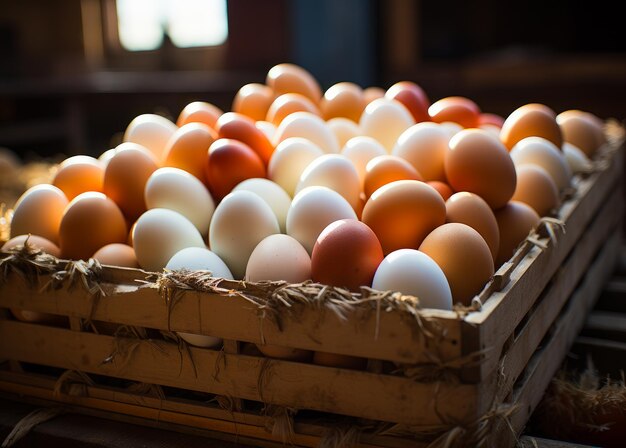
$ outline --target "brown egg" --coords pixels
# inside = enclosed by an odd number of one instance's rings
[[[375,86],[370,86],[372,87],[365,88],[363,92],[366,104],[368,104],[375,100],[379,98],[383,98],[385,95],[385,90],[379,87]]]
[[[126,142],[118,146],[116,153],[111,159],[106,167],[104,179],[104,193],[115,202],[130,221],[135,221],[146,209],[144,194],[145,185],[149,177],[158,167],[157,160],[151,152],[137,144]],[[89,255],[93,254],[100,246],[95,248]]]
[[[93,191],[102,192],[104,171],[102,163],[93,157],[82,155],[71,157],[65,160],[60,164],[52,182],[52,184],[62,190],[70,201],[81,193],[88,191]]]
[[[181,112],[176,123],[179,128],[188,123],[197,122],[202,123],[214,129],[217,120],[224,112],[219,108],[210,103],[197,101],[188,104]]]
[[[367,164],[364,181],[364,193],[368,199],[378,188],[391,182],[399,180],[414,180],[423,181],[422,177],[418,171],[407,161],[399,157],[391,155],[383,155],[372,158]]]
[[[205,166],[208,148],[217,138],[217,132],[203,123],[188,123],[177,130],[169,141],[164,150],[163,167],[173,167],[185,170],[206,184]]]
[[[569,110],[557,115],[556,120],[562,132],[564,141],[572,144],[582,150],[588,157],[592,156],[598,148],[606,142],[602,121],[592,114],[578,110]]]
[[[470,226],[480,234],[488,245],[494,262],[497,256],[499,245],[499,232],[498,225],[493,212],[487,203],[479,196],[475,194],[467,192],[459,192],[451,196],[446,202],[446,221],[450,223],[461,223]]]
[[[492,125],[497,127],[502,128],[505,119],[499,115],[490,113],[481,113],[479,116],[479,126],[486,125]]]
[[[353,219],[342,219],[329,224],[318,237],[312,252],[311,261],[311,273],[314,281],[328,285],[346,288],[356,292],[360,291],[361,286],[371,287],[372,280],[377,269],[384,257],[381,245],[373,231],[363,222]]]
[[[423,182],[412,180],[403,180],[390,183],[376,190],[368,200],[363,210],[362,221],[370,227],[377,236],[382,246],[385,256],[396,249],[409,248],[416,249],[430,232],[438,226],[445,223],[445,203],[440,195],[435,189]]]
[[[139,268],[139,266],[133,247],[126,244],[118,243],[113,243],[105,246],[96,251],[91,258],[95,259],[104,265],[116,266],[120,267]]]
[[[322,352],[314,352],[313,359],[313,364],[354,370],[364,370],[367,365],[367,359],[359,357]]]
[[[538,225],[540,218],[533,208],[526,204],[515,201],[511,201],[504,207],[495,211],[495,216],[497,221],[500,234],[500,243],[498,253],[496,260],[496,267],[500,266],[512,257],[519,244],[523,242],[532,230]]]
[[[259,156],[247,145],[238,140],[221,138],[215,141],[209,148],[206,166],[206,176],[209,188],[214,198],[219,201],[230,192],[238,184],[244,180],[252,178],[264,178],[266,174],[265,166]]]
[[[446,201],[452,196],[454,192],[450,186],[446,183],[439,181],[428,181],[426,183],[435,189],[442,197],[444,201]]]
[[[125,220],[121,210],[114,202],[102,193],[92,192],[87,192],[78,196],[68,204],[63,215],[60,226],[60,247],[62,255],[67,258],[76,260],[81,259],[86,260],[100,248],[111,243],[124,243],[127,238],[127,229]]]
[[[317,106],[306,97],[302,95],[294,93],[287,93],[289,94],[284,94],[275,99],[268,109],[266,117],[266,121],[270,122],[276,126],[279,126],[283,119],[295,112],[303,111],[312,113],[319,116],[320,112]]]
[[[465,97],[454,96],[440,99],[431,105],[428,110],[431,120],[438,123],[451,122],[457,123],[465,128],[473,128],[479,126],[480,109],[476,103]]]
[[[269,108],[275,97],[274,91],[269,87],[263,84],[255,83],[251,83],[240,88],[233,101],[232,109],[233,111],[244,115],[256,121],[265,120]]]
[[[244,143],[255,152],[260,158],[266,167],[274,150],[274,147],[262,131],[257,128],[253,120],[243,115],[232,112],[228,112],[221,116],[217,122],[215,128],[218,132],[219,138],[224,139],[234,139]]]
[[[455,135],[449,142],[449,150],[446,155],[444,165],[447,178],[451,187],[456,191],[467,191],[480,195],[493,210],[505,205],[513,195],[516,185],[516,174],[513,162],[506,148],[493,136],[486,131],[477,129],[466,129]]]
[[[559,206],[560,202],[557,186],[546,170],[537,165],[528,164],[517,167],[517,185],[512,200],[519,201],[531,206],[535,210],[539,216],[545,216],[549,215],[551,211]]]
[[[277,96],[286,93],[298,93],[310,99],[314,104],[318,104],[322,95],[320,87],[318,83],[315,79],[308,71],[301,67],[293,64],[286,63],[282,63],[271,68],[268,73],[266,79],[266,84],[273,89]]]
[[[127,239],[126,244],[131,247],[134,247],[134,241],[133,234],[137,223],[136,221],[131,224],[127,221],[127,227],[131,230],[129,230]]]
[[[320,108],[322,116],[325,120],[338,117],[344,117],[358,123],[362,113],[365,108],[366,103],[363,91],[358,85],[350,82],[340,82],[330,87],[325,93],[320,102]]]
[[[488,245],[479,233],[469,226],[459,223],[449,223],[441,226],[432,231],[424,240],[418,249],[433,259],[443,271],[447,279],[451,289],[454,302],[460,302],[465,305],[470,305],[472,298],[480,292],[494,273],[494,265],[492,256]]]
[[[23,246],[27,240],[28,241],[28,245],[41,250],[55,257],[59,258],[61,254],[59,247],[48,239],[35,235],[23,235],[15,236],[5,243],[0,249],[1,252],[6,252],[19,246]]]
[[[427,121],[431,121],[428,111],[430,105],[430,101],[426,94],[420,86],[410,81],[401,81],[390,87],[385,94],[386,97],[399,101],[407,108],[414,118],[417,123]]]
[[[517,142],[527,137],[536,136],[544,138],[550,141],[560,149],[563,142],[562,134],[556,120],[556,116],[553,110],[546,106],[541,104],[532,103],[520,107],[511,113],[506,119],[502,126],[500,134],[500,138],[509,151],[513,148]]]
[[[32,187],[22,194],[15,205],[14,212],[10,225],[10,233],[11,237],[27,234],[37,235],[47,239],[58,245],[59,237],[59,228],[62,216],[66,207],[69,202],[64,194],[61,190],[54,186],[46,184],[41,184]]]

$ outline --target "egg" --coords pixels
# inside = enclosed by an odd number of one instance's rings
[[[517,186],[514,194],[511,200],[522,202],[530,206],[536,211],[539,216],[548,216],[550,212],[558,207],[560,203],[558,191],[556,185],[550,176],[544,169],[539,166],[529,164],[517,167]]]
[[[358,85],[350,82],[340,82],[330,87],[324,94],[320,102],[320,108],[322,116],[325,120],[329,120],[333,118],[340,117],[346,118],[354,122],[358,122],[365,107],[366,103],[363,91]]]
[[[334,134],[338,142],[340,148],[343,148],[346,143],[351,139],[360,135],[360,129],[356,123],[346,118],[340,117],[329,119],[327,123],[328,126]]]
[[[65,209],[69,202],[64,194],[59,188],[46,184],[41,184],[30,188],[20,196],[15,205],[12,219],[10,225],[10,233],[11,237],[27,234],[39,235],[57,245],[59,241],[59,229],[61,220]]]
[[[344,369],[359,370],[364,370],[367,366],[367,359],[359,357],[316,351],[313,355],[312,364]]]
[[[263,161],[249,146],[242,142],[234,139],[219,138],[209,147],[207,162],[205,167],[207,182],[212,195],[218,201],[231,192],[234,187],[242,181],[251,178],[261,178],[266,176],[266,170]],[[237,166],[237,170],[232,168]]]
[[[316,158],[324,154],[322,150],[312,142],[306,139],[297,137],[293,137],[284,140],[277,146],[268,166],[268,177],[283,188],[290,196],[294,195],[298,183],[301,175],[305,168]]]
[[[265,166],[269,161],[274,150],[274,146],[267,138],[264,133],[256,128],[254,120],[244,115],[232,112],[227,112],[218,119],[215,126],[216,131],[221,139],[232,139],[237,140],[245,144],[253,150],[259,157]]]
[[[162,208],[176,211],[192,222],[203,238],[207,238],[209,226],[215,207],[214,201],[204,185],[195,177],[182,169],[168,167],[158,169],[152,173],[146,183],[144,193],[147,209]]]
[[[140,216],[135,225],[133,233],[133,245],[139,265],[146,270],[159,273],[167,264],[174,254],[183,249],[190,247],[206,248],[202,237],[196,228],[189,220],[179,213],[169,209],[155,208],[147,211]]]
[[[435,123],[423,122],[410,127],[400,135],[391,153],[406,160],[420,173],[424,180],[429,181],[435,180],[445,182],[446,178],[444,167],[445,156],[448,151],[448,145],[450,138],[449,134],[439,125]]]
[[[480,124],[479,129],[483,130],[489,133],[494,136],[494,137],[499,139],[500,133],[500,128],[491,124]]]
[[[265,281],[285,281],[289,283],[300,283],[311,279],[311,259],[305,248],[291,236],[282,234],[274,234],[263,239],[254,249],[248,261],[246,269],[245,280],[254,282]]]
[[[373,101],[367,105],[360,119],[359,125],[364,135],[372,137],[381,143],[389,153],[393,149],[399,137],[406,129],[415,124],[415,120],[408,110],[398,101],[386,98],[380,98]]]
[[[479,116],[479,126],[486,126],[484,125],[495,127],[493,128],[501,129],[504,123],[505,119],[501,116],[496,114],[490,113],[481,113]]]
[[[32,247],[43,251],[48,254],[58,258],[61,256],[61,252],[58,246],[49,240],[40,236],[29,234],[14,236],[0,247],[0,252],[7,252],[20,246],[24,246],[26,242]]]
[[[233,112],[239,113],[248,117],[256,121],[261,120],[265,120],[268,110],[275,97],[274,91],[269,87],[263,84],[255,83],[251,83],[243,86],[237,92],[233,101],[232,108]]]
[[[384,257],[381,245],[373,231],[364,223],[355,219],[342,219],[331,223],[320,233],[312,251],[311,264],[312,280],[323,284],[345,288],[358,293],[362,286],[371,286],[375,272]]]
[[[103,169],[104,170],[108,164],[110,160],[115,154],[117,149],[115,148],[111,148],[102,153],[98,158],[100,162]]]
[[[375,157],[388,154],[386,150],[381,144],[371,137],[363,136],[357,136],[348,140],[342,149],[341,154],[349,159],[357,171],[359,178],[361,189],[363,189],[367,163]]]
[[[385,90],[379,87],[375,86],[371,86],[364,89],[363,92],[364,97],[366,104],[368,104],[377,99],[382,98],[385,96]]]
[[[399,180],[423,180],[420,174],[412,165],[402,158],[396,156],[385,154],[387,155],[378,156],[370,160],[366,166],[366,171],[364,181],[364,192],[367,199],[379,188],[391,182]]]
[[[69,157],[61,163],[51,183],[64,192],[69,201],[81,193],[88,191],[102,192],[104,172],[103,164],[98,160],[92,157],[83,155]]]
[[[401,81],[391,86],[385,93],[385,97],[398,101],[404,105],[409,111],[413,117],[416,123],[427,121],[430,121],[430,117],[428,113],[428,109],[430,105],[430,100],[422,88],[418,85],[410,81]]]
[[[236,186],[232,191],[249,191],[259,196],[270,206],[278,221],[281,233],[286,232],[286,218],[291,202],[291,197],[276,183],[266,179],[256,178],[243,181]]]
[[[493,210],[505,205],[513,195],[516,185],[516,177],[515,166],[507,150],[500,141],[485,131],[477,129],[466,129],[455,135],[449,142],[449,149],[445,157],[444,166],[449,185],[456,191],[467,191],[480,195]]]
[[[302,173],[295,192],[297,193],[310,186],[325,186],[339,193],[349,202],[352,207],[356,209],[358,205],[360,190],[360,184],[358,174],[349,159],[342,155],[338,154],[325,154],[312,161]]]
[[[133,247],[122,243],[112,243],[102,247],[95,252],[91,257],[104,265],[133,268],[138,268],[139,266]]]
[[[460,223],[447,223],[433,230],[424,240],[418,249],[433,259],[440,267],[449,283],[454,302],[460,302],[465,305],[470,305],[472,298],[482,290],[494,273],[494,262],[488,245],[479,233],[471,227]]]
[[[569,186],[571,182],[572,173],[569,167],[565,156],[562,151],[549,141],[540,137],[528,137],[519,141],[511,150],[510,156],[517,167],[528,164],[536,165],[542,167],[552,178],[556,186],[559,191]]]
[[[278,221],[270,206],[259,196],[249,191],[241,190],[228,194],[217,207],[213,215],[209,232],[209,241],[211,249],[225,262],[236,279],[244,278],[247,264],[250,256],[257,244],[266,237],[280,232]]]
[[[446,202],[446,222],[453,223],[460,223],[470,226],[480,234],[488,245],[494,262],[497,257],[500,239],[498,225],[494,213],[486,202],[479,196],[475,194],[467,192],[460,192],[452,195]]]
[[[448,122],[453,122],[458,124],[465,128],[474,128],[479,126],[479,119],[481,112],[477,104],[473,101],[467,98],[459,96],[451,96],[439,100],[430,105],[428,112],[431,120],[437,123]]]
[[[286,225],[287,233],[298,241],[311,255],[315,242],[320,234],[328,224],[341,219],[357,219],[355,211],[345,198],[338,193],[326,187],[318,186],[306,187],[295,196],[288,212]]]
[[[179,128],[173,135],[166,145],[164,152],[162,163],[162,167],[169,167],[178,168],[186,171],[194,176],[202,182],[207,184],[205,169],[208,149],[217,138],[217,134],[213,129],[202,123],[189,123]]]
[[[571,172],[575,174],[578,173],[590,172],[593,168],[593,164],[582,150],[572,144],[568,142],[564,142],[562,146],[562,150],[565,156],[566,160]]]
[[[270,142],[274,139],[276,132],[277,128],[273,123],[266,121],[260,120],[262,121],[256,121],[255,123],[255,127],[261,131],[266,137]]]
[[[196,101],[185,106],[179,115],[177,121],[177,126],[181,127],[186,124],[196,122],[204,124],[212,128],[214,128],[218,118],[224,113],[221,109],[211,103]]]
[[[417,248],[428,234],[437,227],[445,223],[446,210],[444,201],[436,190],[423,182],[412,180],[402,180],[389,183],[375,191],[368,200],[363,210],[362,221],[370,227],[377,236],[383,248],[385,254],[404,248]]]
[[[556,115],[556,120],[562,132],[564,142],[567,142],[582,150],[586,156],[591,157],[600,146],[606,142],[602,125],[602,121],[590,113],[577,110],[569,110]]]
[[[266,84],[274,90],[278,95],[286,93],[297,93],[303,95],[316,104],[318,103],[322,94],[319,85],[315,79],[308,71],[301,67],[294,64],[282,63],[272,67],[267,73]]]
[[[506,147],[510,150],[522,139],[533,136],[541,137],[550,141],[559,149],[563,142],[563,138],[561,130],[556,120],[556,116],[553,110],[542,104],[531,103],[521,106],[510,114],[505,120],[502,126],[500,134],[500,138]]]
[[[497,221],[500,234],[500,242],[496,264],[497,267],[508,261],[513,255],[518,246],[524,241],[529,234],[539,223],[540,218],[533,208],[526,204],[515,201],[511,201],[504,207],[494,212]]]
[[[427,308],[451,310],[453,305],[451,289],[444,273],[436,262],[426,254],[414,249],[399,249],[388,254],[380,264],[375,273],[372,285],[374,289],[381,291],[396,291],[406,295],[417,297],[421,306]]]
[[[319,107],[306,97],[296,93],[288,93],[279,96],[273,101],[268,110],[265,119],[278,127],[283,120],[285,118],[295,112],[308,112],[320,116]]]
[[[444,201],[447,201],[453,194],[454,193],[450,186],[446,183],[438,181],[427,181],[429,182],[425,182],[432,187],[440,194]]]
[[[134,222],[146,209],[144,191],[147,180],[158,167],[158,163],[153,154],[140,145],[126,142],[118,146],[116,152],[107,165],[104,175],[103,192],[117,204],[128,219]]]
[[[154,156],[156,160],[161,160],[166,146],[171,137],[178,128],[176,125],[166,118],[155,114],[142,114],[133,119],[127,127],[123,137],[123,141],[135,143],[148,149]]]
[[[295,112],[285,118],[278,127],[275,137],[274,142],[276,146],[288,138],[295,137],[301,137],[309,140],[316,145],[326,153],[338,153],[340,149],[338,140],[325,121],[318,116],[309,112]]]
[[[449,138],[451,138],[458,133],[464,129],[463,126],[462,126],[457,123],[449,121],[447,121],[439,123],[439,126],[448,133]],[[499,132],[498,135],[499,137]]]
[[[59,239],[61,252],[63,257],[75,260],[81,259],[86,260],[102,247],[111,243],[124,243],[127,238],[127,228],[125,219],[119,207],[110,199],[102,193],[96,192],[87,192],[79,195],[69,203],[64,211],[59,228]]]

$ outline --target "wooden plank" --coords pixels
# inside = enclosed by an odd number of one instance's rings
[[[520,438],[518,447],[521,448],[593,448],[592,446],[553,440],[543,438],[539,438],[530,436],[525,436]]]
[[[9,321],[0,321],[0,340],[20,340],[20,344],[1,344],[0,357],[99,374],[136,381],[212,393],[302,409],[309,409],[377,420],[408,424],[432,425],[441,424],[440,414],[456,420],[467,421],[474,413],[477,387],[471,385],[437,384],[419,383],[406,378],[281,361],[195,348],[190,348],[191,357],[180,352],[177,345],[160,341],[119,340],[108,336],[73,332],[68,330]],[[111,362],[104,362],[122,342],[133,355],[115,357]]]
[[[626,315],[612,312],[598,311],[594,311],[590,313],[584,327],[585,330],[614,333],[618,333],[626,336]]]

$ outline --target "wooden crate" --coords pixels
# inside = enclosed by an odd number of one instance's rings
[[[603,149],[605,168],[577,181],[574,195],[561,206],[558,217],[565,222],[565,232],[556,231],[556,241],[542,236],[541,245],[524,244],[510,262],[501,267],[481,295],[482,311],[465,313],[422,309],[416,314],[403,310],[401,301],[365,302],[345,312],[345,321],[323,301],[311,304],[296,302],[278,319],[262,318],[262,312],[246,296],[260,286],[227,281],[221,294],[185,289],[170,297],[153,282],[154,275],[137,270],[106,267],[98,276],[104,296],[96,299],[83,287],[67,279],[50,289],[51,274],[38,274],[36,287],[30,287],[14,273],[0,287],[0,307],[24,309],[67,316],[70,327],[23,323],[10,319],[8,311],[0,321],[0,359],[8,360],[0,374],[0,392],[38,402],[59,402],[83,412],[219,436],[273,446],[287,441],[299,446],[337,445],[338,439],[358,436],[360,446],[423,446],[429,433],[454,438],[459,443],[476,443],[477,437],[502,447],[513,444],[577,333],[619,251],[623,205],[622,179],[623,151],[608,146]],[[269,344],[367,358],[367,372],[265,358],[243,350],[244,343]],[[169,332],[181,331],[225,338],[222,351],[182,346],[160,337],[145,339],[115,337],[88,331],[87,320],[119,324]],[[159,387],[133,387],[130,382]]]

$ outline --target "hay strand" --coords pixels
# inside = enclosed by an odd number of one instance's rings
[[[58,407],[52,408],[43,408],[34,410],[19,421],[4,440],[2,444],[2,448],[10,448],[28,434],[33,428],[42,423],[50,420],[65,413],[65,409]]]

